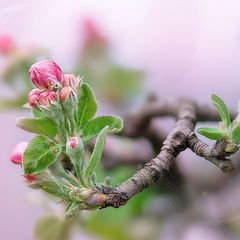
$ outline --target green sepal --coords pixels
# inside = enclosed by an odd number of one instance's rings
[[[213,104],[214,104],[218,111],[221,117],[223,125],[224,125],[226,129],[227,128],[229,127],[231,122],[229,112],[227,107],[225,103],[221,98],[214,94],[211,94],[210,97]]]
[[[61,147],[55,143],[55,142],[44,136],[36,136],[36,137],[32,139],[28,145],[28,146],[23,155],[23,159],[24,173],[26,174],[30,174],[37,173],[42,171],[52,164],[57,158],[61,151]]]
[[[107,126],[109,127],[108,129],[108,133],[116,133],[121,131],[123,127],[123,123],[122,119],[116,116],[101,116],[90,120],[85,125],[82,132],[82,138],[84,143],[88,142],[89,141],[93,138],[97,136],[101,131],[101,130]]]
[[[217,128],[201,127],[202,128],[198,128],[197,131],[200,134],[210,139],[217,140],[219,140],[225,137],[226,135],[227,137],[227,132],[226,132],[223,130]]]
[[[77,176],[83,186],[85,186],[85,185],[84,181],[82,177],[83,161],[84,146],[82,141],[80,137],[77,134],[75,137],[76,141],[76,145],[74,148],[71,146],[70,145],[70,138],[68,138],[66,145],[66,152],[68,156],[69,156],[71,161],[73,165]]]
[[[16,125],[21,128],[25,130],[30,132],[47,136],[53,138],[55,137],[58,131],[58,129],[56,123],[54,122],[49,118],[30,118],[20,117],[22,118],[18,118],[17,121]]]

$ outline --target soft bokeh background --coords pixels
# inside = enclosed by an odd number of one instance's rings
[[[185,0],[131,0],[112,1],[82,0],[44,0],[40,1],[18,0],[0,0],[0,31],[11,35],[18,46],[26,47],[31,46],[43,49],[41,53],[35,55],[40,58],[50,56],[61,66],[64,72],[72,71],[79,57],[79,50],[84,43],[85,34],[82,22],[87,18],[93,19],[101,32],[106,38],[110,48],[110,55],[114,62],[125,67],[139,70],[144,72],[144,82],[141,83],[148,92],[154,92],[161,97],[170,99],[179,96],[188,96],[204,103],[208,102],[208,96],[210,92],[215,92],[225,100],[230,108],[236,109],[239,98],[240,65],[240,2],[236,0],[203,0],[199,1]],[[198,219],[193,226],[187,224],[186,231],[180,235],[186,240],[209,239],[226,239],[226,232],[229,239],[238,239],[236,232],[239,232],[239,215],[240,206],[233,199],[240,201],[239,185],[239,180],[233,179],[234,184],[229,183],[229,188],[224,185],[226,193],[220,193],[225,204],[222,208],[215,193],[209,193],[211,186],[215,184],[218,189],[226,177],[213,166],[198,158],[194,157],[188,152],[181,155],[179,162],[179,169],[188,181],[196,181],[190,186],[186,185],[190,196],[194,197],[198,209],[205,209],[201,205],[207,206],[211,216],[206,221],[202,220],[205,225]],[[20,141],[29,139],[33,136],[15,127],[15,120],[18,116],[28,114],[18,109],[5,111],[0,113],[0,144],[1,148],[0,175],[1,202],[0,209],[1,232],[0,237],[7,240],[17,239],[32,240],[32,229],[38,216],[45,212],[39,207],[26,201],[26,196],[31,194],[33,190],[27,188],[21,176],[22,170],[12,165],[8,159],[12,148]],[[165,234],[155,235],[155,239],[175,239],[171,226],[185,219],[180,214],[164,225],[159,223]],[[0,96],[14,97],[14,93],[1,81]],[[222,225],[227,226],[231,223],[234,230],[223,232]],[[1,70],[5,68],[6,60],[2,55],[0,61]],[[135,104],[141,101],[144,94],[139,92],[140,97],[136,97]],[[196,189],[200,189],[200,194],[193,195]],[[86,239],[96,239],[89,236],[84,232]],[[117,112],[116,107],[111,105],[110,109]],[[215,228],[221,229],[216,233]]]

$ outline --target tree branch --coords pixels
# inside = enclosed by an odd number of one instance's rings
[[[217,141],[216,144],[212,147],[210,147],[205,143],[198,139],[196,135],[192,132],[189,136],[188,139],[189,147],[190,147],[192,151],[196,153],[196,155],[203,157],[207,160],[211,162],[220,168],[223,172],[227,173],[231,173],[233,171],[234,167],[234,166],[231,160],[225,157],[232,155],[238,150],[238,148],[234,149],[234,151],[230,152],[226,152],[225,150],[227,146],[226,142],[222,140]]]
[[[187,100],[183,100],[178,103],[178,108],[177,121],[175,127],[172,129],[164,142],[160,152],[158,156],[147,163],[145,167],[139,171],[130,178],[124,182],[120,184],[115,188],[106,187],[102,186],[102,192],[107,195],[106,200],[103,207],[109,206],[118,207],[124,204],[132,197],[147,187],[158,181],[169,169],[173,161],[178,155],[182,151],[186,149],[187,145],[187,140],[188,136],[194,129],[196,121],[196,105],[192,102]]]

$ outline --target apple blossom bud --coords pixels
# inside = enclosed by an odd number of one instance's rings
[[[63,82],[64,86],[72,85],[73,86],[78,86],[80,79],[73,74],[64,74],[63,77]]]
[[[56,102],[57,102],[56,94],[55,92],[51,90],[46,90],[48,91],[45,91],[41,93],[40,92],[39,101],[39,105],[42,107],[49,107],[49,104],[52,103],[52,104]]]
[[[23,176],[26,180],[27,182],[31,183],[35,181],[36,181],[36,177],[34,175],[30,174],[24,174]]]
[[[0,53],[5,54],[7,54],[13,51],[15,47],[15,43],[11,36],[5,33],[1,33],[0,36]]]
[[[11,161],[16,164],[20,164],[20,165],[22,164],[23,154],[28,145],[28,142],[23,141],[23,142],[18,143],[15,147],[11,153],[10,158]]]
[[[28,101],[30,106],[35,107],[37,106],[37,100],[39,100],[40,92],[38,89],[34,89],[32,90],[31,90],[28,96]]]
[[[69,95],[72,94],[74,95],[75,93],[74,89],[70,86],[64,86],[60,91],[60,98],[63,102],[64,101],[69,98]]]
[[[48,90],[53,88],[61,83],[62,74],[62,70],[60,68],[55,62],[50,60],[45,60],[47,61],[36,62],[38,63],[33,64],[29,70],[32,83],[38,88],[44,90]]]
[[[77,146],[78,142],[76,137],[70,137],[69,140],[69,144],[71,148],[75,148]]]

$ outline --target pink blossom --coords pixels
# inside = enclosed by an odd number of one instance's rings
[[[15,43],[12,37],[9,35],[5,33],[1,33],[0,36],[0,52],[3,54],[7,54],[11,52],[15,47]]]
[[[37,100],[39,100],[40,92],[38,89],[34,89],[32,90],[31,90],[28,96],[28,101],[30,106],[35,107],[37,106]]]
[[[78,143],[78,141],[76,137],[70,137],[69,140],[69,144],[71,148],[75,148]]]
[[[62,74],[62,70],[60,68],[55,62],[50,60],[45,60],[47,61],[36,62],[38,63],[33,64],[29,70],[32,83],[38,88],[44,90],[48,90],[55,86],[57,84],[61,83]]]
[[[18,143],[15,147],[11,153],[10,158],[11,161],[16,164],[22,164],[23,154],[28,145],[28,142],[23,142],[25,141]]]
[[[45,91],[41,93],[40,92],[39,101],[39,105],[44,107],[48,107],[50,103],[55,103],[57,101],[56,94],[53,90],[48,90],[46,91]]]
[[[70,94],[74,94],[74,91],[72,87],[70,86],[64,86],[60,91],[60,98],[63,102],[64,101],[68,98]]]
[[[36,180],[36,177],[34,175],[30,174],[24,174],[23,176],[27,181],[28,182],[32,182]]]
[[[73,86],[78,86],[79,82],[79,79],[77,78],[76,77],[74,74],[64,74],[63,77],[63,82],[64,86],[72,85]]]

